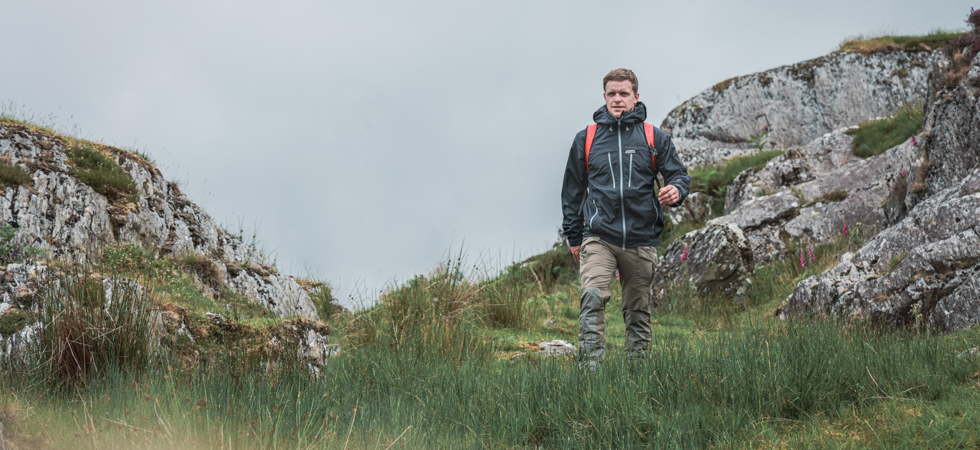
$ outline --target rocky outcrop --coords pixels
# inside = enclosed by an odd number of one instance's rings
[[[885,230],[853,254],[845,254],[837,266],[821,274],[807,278],[798,284],[789,299],[784,314],[809,313],[870,320],[874,322],[907,325],[918,323],[927,324],[937,331],[951,331],[969,326],[980,321],[980,239],[977,227],[980,223],[980,170],[975,170],[955,186],[939,192],[918,204],[903,220]]]
[[[266,306],[278,315],[317,319],[316,309],[308,294],[291,277],[276,272],[261,253],[243,243],[241,239],[222,230],[211,217],[186,197],[175,183],[167,181],[156,167],[133,153],[106,146],[97,146],[99,151],[119,164],[135,183],[137,192],[130,200],[109,199],[72,175],[72,165],[65,152],[73,142],[63,137],[9,122],[0,122],[0,157],[15,165],[28,169],[33,179],[30,185],[0,187],[0,222],[19,227],[11,244],[48,250],[50,256],[80,261],[97,260],[104,246],[112,244],[136,244],[160,254],[179,254],[193,252],[211,259],[216,266],[222,282],[241,295]]]
[[[928,76],[932,67],[941,57],[940,52],[910,52],[898,51],[868,55],[857,53],[838,52],[818,58],[724,81],[686,101],[669,113],[660,127],[670,130],[683,161],[691,167],[720,163],[724,159],[755,152],[745,144],[749,134],[760,135],[767,132],[766,139],[773,145],[784,148],[801,146],[835,129],[853,125],[878,117],[890,116],[899,106],[926,96]]]
[[[787,302],[786,314],[805,312],[862,319],[906,326],[918,324],[942,332],[964,328],[980,322],[980,239],[977,226],[980,222],[980,107],[976,104],[980,93],[980,55],[972,60],[967,76],[955,86],[948,86],[943,76],[945,60],[936,61],[936,70],[930,78],[930,92],[926,107],[925,130],[918,140],[925,142],[923,154],[906,177],[893,185],[884,208],[889,222],[898,222],[883,231],[854,254],[846,254],[837,267],[800,282]]]
[[[660,294],[669,284],[689,283],[701,292],[720,292],[735,298],[740,298],[754,270],[754,262],[748,241],[740,228],[732,223],[722,225],[711,225],[678,238],[668,246],[661,258],[659,270],[655,271],[653,284],[655,294]]]

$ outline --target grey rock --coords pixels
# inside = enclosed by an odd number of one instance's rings
[[[678,283],[690,283],[700,292],[721,292],[738,299],[744,292],[744,288],[754,270],[754,259],[747,239],[739,226],[734,223],[710,224],[702,229],[691,232],[677,239],[668,246],[661,259],[660,269],[654,272],[653,291],[658,292]]]
[[[14,333],[6,336],[0,334],[0,363],[10,358],[17,360],[23,361],[31,354],[27,350],[36,343],[42,329],[41,323],[37,322],[29,325]]]
[[[916,52],[897,51],[885,54],[866,55],[840,52],[814,59],[724,81],[686,101],[669,113],[662,124],[662,128],[670,129],[684,162],[695,168],[702,163],[727,158],[715,154],[752,153],[744,144],[748,135],[768,132],[767,140],[778,147],[800,146],[835,129],[860,123],[876,117],[890,116],[896,108],[914,99],[924,98],[927,90],[927,77],[934,62],[941,58],[940,52]]]
[[[720,224],[733,223],[737,225],[743,230],[754,230],[767,225],[780,223],[799,214],[800,206],[800,200],[790,192],[780,192],[776,194],[754,198],[742,204],[739,210],[733,211],[729,214],[709,221],[709,224]]]
[[[297,357],[301,360],[308,361],[316,365],[323,366],[328,358],[339,355],[339,346],[330,344],[329,339],[329,335],[312,327],[301,331],[299,346],[297,352]]]
[[[551,341],[542,341],[538,342],[538,346],[541,347],[536,353],[541,356],[547,357],[558,356],[573,356],[577,355],[577,348],[572,344],[563,340],[553,340]]]

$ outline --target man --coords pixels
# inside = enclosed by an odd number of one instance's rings
[[[579,132],[573,141],[565,172],[562,190],[563,232],[574,257],[580,264],[581,286],[579,328],[579,364],[595,369],[605,356],[605,306],[611,296],[610,284],[617,269],[623,288],[622,308],[626,329],[626,350],[629,357],[642,356],[650,341],[651,281],[657,258],[656,249],[664,225],[662,205],[677,205],[689,194],[690,178],[666,132],[652,127],[653,147],[649,146],[645,128],[646,110],[639,98],[637,77],[629,69],[614,69],[603,78],[605,105],[593,114],[596,125],[587,156],[585,148],[589,129]],[[666,183],[660,190],[656,188],[658,171]]]

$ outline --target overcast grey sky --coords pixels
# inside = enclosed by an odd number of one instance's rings
[[[482,255],[506,261],[542,251],[555,242],[561,218],[559,192],[565,160],[574,134],[591,122],[592,112],[601,105],[601,77],[612,68],[627,67],[638,73],[640,93],[654,125],[683,100],[724,79],[824,55],[849,36],[883,34],[923,34],[937,28],[963,30],[970,0],[914,1],[903,0],[594,2],[572,1],[415,2],[395,1],[328,2],[322,1],[17,1],[0,0],[4,39],[0,78],[0,101],[17,105],[21,115],[54,116],[54,123],[82,137],[149,153],[169,178],[180,180],[189,196],[229,229],[260,224],[259,236],[277,255],[280,268],[295,275],[312,274],[332,283],[342,301],[354,290],[376,292],[387,282],[426,272],[449,250],[464,248],[472,263]]]

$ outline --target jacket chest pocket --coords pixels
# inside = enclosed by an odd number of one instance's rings
[[[624,167],[628,167],[628,172],[624,172],[624,178],[623,182],[626,188],[635,188],[641,186],[650,180],[655,176],[655,171],[650,150],[646,148],[629,148],[624,150]]]
[[[618,155],[613,152],[606,152],[598,154],[590,154],[589,161],[590,181],[602,187],[610,187],[614,189],[618,188],[620,183],[619,178],[619,166],[617,165],[619,161]],[[626,170],[625,164],[623,169]]]

